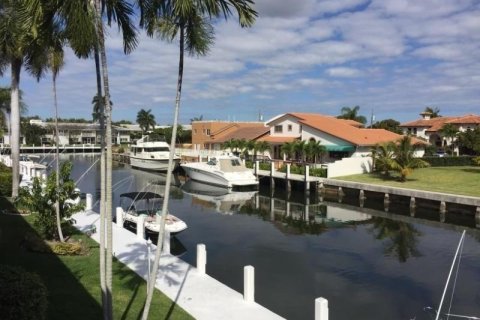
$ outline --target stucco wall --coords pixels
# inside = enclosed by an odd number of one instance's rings
[[[315,129],[310,127],[304,126],[302,132],[302,134],[301,139],[304,140],[308,142],[312,138],[321,143],[321,145],[327,146],[328,145],[335,145],[335,146],[339,145],[344,146],[348,145],[352,145],[352,144],[344,140],[338,138],[326,133]]]
[[[371,172],[372,168],[372,157],[354,157],[352,158],[346,158],[337,161],[328,165],[328,178],[331,178],[341,176],[349,175],[366,173]]]
[[[270,127],[270,134],[271,136],[280,137],[288,137],[293,136],[297,137],[301,135],[300,125],[297,118],[290,116],[286,116],[282,117],[268,124]],[[279,126],[277,125],[281,125],[283,129],[282,132],[283,133],[275,132],[275,126]],[[292,125],[292,130],[288,132],[288,125]]]

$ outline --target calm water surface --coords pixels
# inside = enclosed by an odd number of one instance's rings
[[[314,298],[323,297],[329,299],[330,319],[433,319],[433,315],[423,311],[424,307],[438,305],[462,228],[449,224],[410,218],[408,212],[391,210],[399,215],[337,203],[318,203],[318,198],[313,195],[306,200],[302,194],[291,194],[286,202],[287,196],[277,191],[272,197],[268,188],[257,193],[249,192],[226,194],[220,189],[190,182],[183,186],[183,179],[174,179],[170,211],[185,221],[190,228],[177,236],[176,250],[184,251],[180,258],[194,266],[196,246],[199,242],[206,244],[208,255],[207,273],[241,293],[243,289],[243,266],[254,265],[256,274],[256,301],[287,319],[314,319]],[[466,227],[467,233],[451,308],[452,313],[480,316],[480,233],[473,228]],[[142,191],[148,184],[148,190],[163,193],[166,176],[133,170],[128,166],[118,165],[114,169],[114,207],[119,206],[119,194],[128,191]],[[91,192],[98,200],[99,166],[97,162],[78,184],[82,192]],[[64,156],[74,162],[73,177],[79,178],[99,157]],[[425,215],[439,217],[434,211]],[[449,305],[450,293],[445,305]]]

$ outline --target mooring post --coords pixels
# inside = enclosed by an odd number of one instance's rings
[[[384,198],[384,209],[387,213],[389,209],[390,200],[389,195],[388,193],[387,193],[385,193]]]
[[[206,262],[207,264],[206,248],[205,244],[197,244],[197,261],[196,265],[198,273],[204,275],[206,272]]]
[[[410,212],[410,216],[413,217],[415,216],[416,202],[416,201],[415,197],[411,197],[410,200],[410,206],[409,204]]]
[[[440,213],[446,213],[447,209],[446,210],[446,205],[445,201],[441,201],[440,206]]]
[[[291,173],[290,174],[291,169],[291,165],[289,162],[286,166],[286,178],[285,176],[286,182],[286,189],[288,193],[291,189],[291,183],[290,179]]]
[[[136,229],[137,233],[137,237],[141,239],[145,239],[145,229],[144,225],[145,221],[145,216],[143,215],[139,215],[137,218]]]
[[[255,161],[255,166],[254,171],[255,177],[256,175],[258,179],[259,164],[259,161],[257,161],[259,160]]]
[[[275,167],[274,169],[274,164],[273,160],[270,164],[270,184],[271,188],[274,188],[275,186],[274,175]]]
[[[122,228],[123,228],[123,222],[124,224],[123,217],[123,211],[122,207],[117,207],[116,210],[116,223],[117,227]]]
[[[343,199],[344,195],[344,193],[342,187],[338,187],[338,202],[341,203]]]
[[[147,249],[147,269],[148,267],[147,274],[147,293],[148,295],[148,290],[150,281],[151,269],[151,246],[152,242],[149,238],[146,243]]]
[[[309,170],[310,172],[310,167],[309,165],[305,165],[305,172],[304,179],[305,187],[305,191],[309,191],[310,189],[309,174],[310,176]]]
[[[254,267],[249,265],[244,267],[244,300],[247,302],[254,302],[255,285],[254,280],[255,277],[254,272]]]
[[[168,254],[172,253],[171,252],[170,247],[171,239],[170,232],[169,232],[165,230],[164,232],[164,236],[162,248],[162,252]]]
[[[88,193],[86,195],[86,208],[85,206],[86,211],[88,211],[92,210],[93,197],[92,194]]]
[[[315,320],[327,320],[329,319],[329,315],[328,300],[322,297],[318,297],[320,298],[315,299]]]
[[[475,219],[476,223],[476,228],[480,228],[480,207],[476,207]]]

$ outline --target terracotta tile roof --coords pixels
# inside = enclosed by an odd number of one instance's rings
[[[269,135],[265,135],[257,139],[257,141],[265,141],[274,144],[280,144],[290,142],[296,141],[294,140],[301,138],[299,137],[274,137]]]
[[[448,123],[457,124],[480,124],[480,116],[478,115],[473,114],[469,114],[464,116],[456,118],[452,120],[448,121]]]
[[[239,128],[236,130],[227,134],[212,139],[216,142],[224,142],[228,141],[232,139],[238,139],[253,140],[269,132],[271,128],[264,126],[245,126]]]
[[[298,118],[300,123],[344,140],[358,146],[372,146],[376,144],[400,139],[403,136],[383,129],[367,129],[361,128],[351,125],[351,121],[336,118],[332,116],[328,116],[317,114],[293,113],[288,113],[291,115]]]

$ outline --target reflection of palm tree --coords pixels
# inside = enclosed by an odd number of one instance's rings
[[[421,255],[417,248],[417,237],[422,235],[412,224],[379,217],[372,217],[373,225],[371,231],[377,240],[384,240],[388,239],[391,241],[385,245],[384,254],[388,256],[396,256],[400,262],[406,262],[411,257],[417,257]]]

